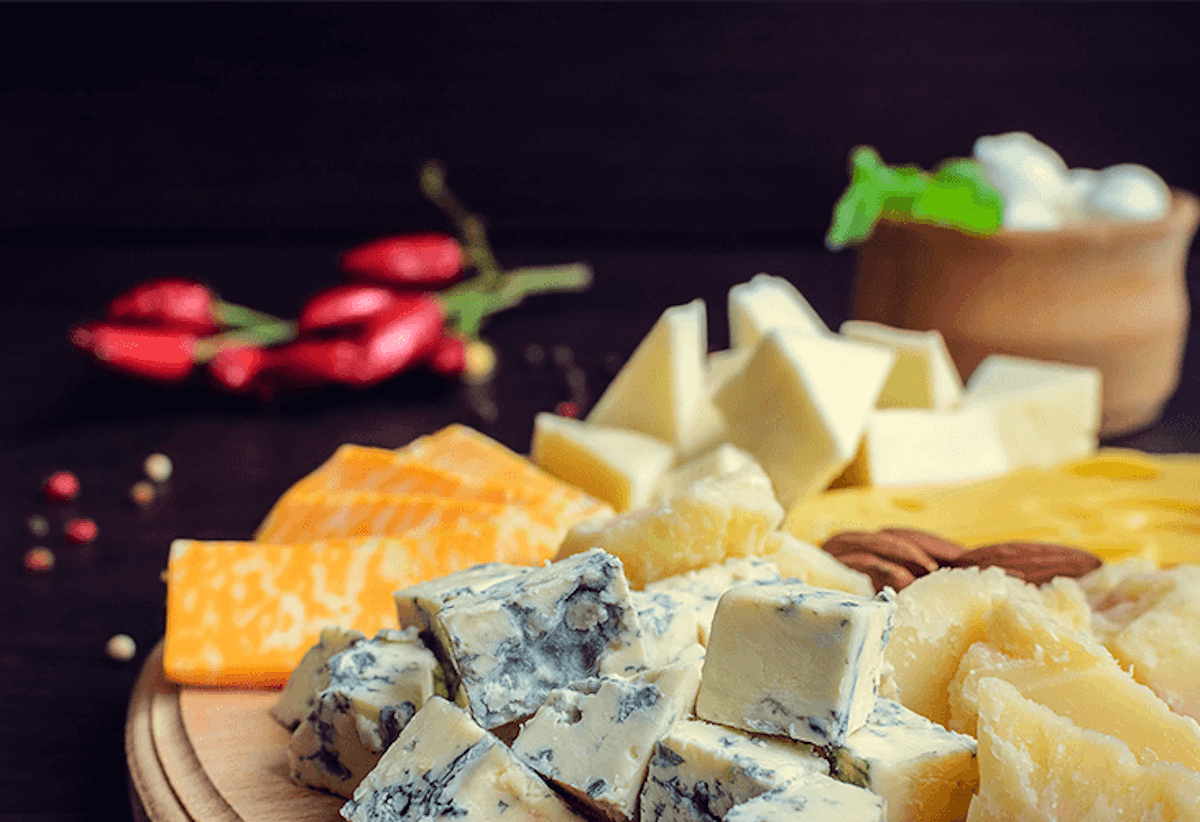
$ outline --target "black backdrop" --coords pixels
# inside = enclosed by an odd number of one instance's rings
[[[500,241],[540,241],[550,236],[595,242],[669,238],[721,243],[817,240],[845,178],[846,156],[856,142],[874,144],[888,161],[929,164],[967,152],[978,135],[1024,128],[1058,149],[1073,167],[1144,162],[1177,187],[1200,189],[1200,137],[1195,126],[1200,75],[1200,5],[1193,3],[776,3],[486,3],[364,4],[0,4],[0,230],[8,241],[42,243],[259,236],[346,238],[441,220],[417,197],[413,170],[423,157],[445,160],[454,186],[473,208],[489,216]]]

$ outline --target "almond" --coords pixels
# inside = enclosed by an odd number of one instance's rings
[[[822,547],[827,552],[839,559],[845,554],[861,552],[869,553],[901,566],[916,577],[938,570],[939,563],[923,551],[912,542],[901,536],[878,532],[848,531],[838,533],[829,538]]]
[[[1014,541],[982,546],[968,551],[952,563],[955,567],[977,566],[981,568],[1000,567],[1010,574],[1035,585],[1047,583],[1057,576],[1080,577],[1103,564],[1099,558],[1085,550],[1055,543]]]
[[[876,591],[880,591],[885,587],[889,586],[896,590],[900,590],[915,581],[915,576],[904,567],[896,563],[883,559],[877,555],[863,551],[846,553],[837,558],[846,566],[869,576]]]
[[[898,536],[910,542],[938,563],[944,565],[953,563],[967,551],[966,547],[959,543],[945,537],[929,532],[911,528],[895,527],[882,528],[880,532]]]

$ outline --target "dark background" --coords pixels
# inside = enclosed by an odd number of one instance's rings
[[[709,306],[711,348],[725,345],[724,293],[760,270],[789,277],[833,327],[847,317],[854,259],[820,246],[854,144],[874,144],[889,162],[934,163],[969,153],[977,136],[1026,129],[1058,150],[1072,167],[1143,162],[1176,187],[1199,191],[1200,5],[1192,3],[681,3],[123,4],[0,4],[0,575],[0,818],[45,820],[128,818],[121,733],[137,666],[162,633],[164,588],[159,577],[172,538],[248,538],[277,495],[345,441],[394,447],[453,421],[473,424],[515,449],[527,448],[533,415],[568,397],[561,371],[523,362],[527,343],[570,346],[594,397],[611,375],[608,355],[626,356],[664,308],[702,295]],[[100,315],[107,299],[141,279],[166,273],[202,278],[231,300],[291,317],[308,294],[336,279],[335,255],[348,245],[381,233],[451,226],[416,193],[415,168],[427,157],[446,162],[451,186],[472,209],[486,215],[497,254],[506,266],[588,260],[598,277],[589,294],[539,298],[487,326],[502,361],[493,389],[501,413],[490,423],[475,416],[460,387],[412,373],[365,393],[331,389],[267,406],[213,393],[200,378],[170,390],[103,373],[70,350],[65,332],[75,322]],[[1200,450],[1200,335],[1192,334],[1182,387],[1158,426],[1122,442],[1155,451]],[[34,577],[21,570],[31,513],[47,514],[57,529],[71,512],[96,518],[102,537],[88,548],[69,548],[57,531],[45,540],[60,559],[53,573]],[[145,456],[158,450],[173,457],[176,474],[154,507],[139,511],[125,499]],[[72,510],[50,509],[39,500],[41,478],[61,467],[76,471],[85,490]],[[126,666],[105,659],[103,642],[117,631],[135,636],[140,656]],[[1193,255],[1192,294],[1200,282]]]

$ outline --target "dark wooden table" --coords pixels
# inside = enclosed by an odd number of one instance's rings
[[[44,820],[129,818],[122,737],[126,708],[138,666],[163,632],[165,587],[160,578],[174,537],[246,539],[277,496],[345,441],[393,448],[454,421],[472,424],[516,450],[528,447],[534,414],[569,396],[561,371],[552,364],[531,365],[524,356],[526,345],[568,346],[587,373],[592,398],[611,376],[611,355],[627,356],[663,309],[700,295],[708,304],[711,348],[726,345],[725,294],[729,287],[763,270],[792,279],[833,327],[847,316],[854,257],[809,246],[754,248],[548,246],[498,249],[506,265],[588,260],[595,266],[596,284],[588,294],[536,298],[486,328],[501,357],[493,388],[499,416],[489,423],[475,415],[460,386],[417,375],[401,377],[368,392],[327,390],[269,405],[214,393],[199,379],[172,390],[140,384],[101,372],[70,349],[66,332],[73,323],[97,315],[116,290],[145,277],[168,273],[206,278],[228,299],[291,315],[305,296],[332,279],[336,245],[229,244],[53,248],[33,245],[0,248],[0,265],[12,296],[0,309],[0,533],[4,534],[0,569],[0,817]],[[1200,336],[1193,327],[1181,389],[1157,426],[1119,443],[1155,452],[1200,451]],[[164,493],[148,508],[138,509],[127,496],[147,454],[168,454],[176,467]],[[80,479],[83,493],[70,508],[50,508],[39,497],[42,478],[59,468],[71,469]],[[85,548],[66,545],[59,526],[72,513],[91,517],[99,524],[100,539]],[[30,574],[22,569],[23,552],[39,542],[53,549],[59,562],[50,573]],[[116,633],[128,633],[139,645],[136,659],[120,664],[105,657],[105,642]],[[56,530],[42,541],[30,535],[25,521],[33,514],[47,515]],[[1192,258],[1191,293],[1200,292],[1200,269]]]

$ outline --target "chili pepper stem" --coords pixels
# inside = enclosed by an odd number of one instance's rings
[[[486,230],[482,218],[466,209],[449,190],[445,183],[445,169],[440,163],[429,161],[422,166],[419,176],[419,182],[423,195],[446,214],[454,223],[462,240],[463,248],[468,260],[482,274],[482,279],[476,277],[477,287],[488,292],[499,288],[504,276],[504,271],[495,258],[486,237]]]
[[[201,339],[196,342],[193,357],[196,362],[202,364],[211,360],[223,350],[240,347],[267,347],[293,340],[296,335],[296,323],[279,320],[226,332]]]
[[[276,324],[285,322],[282,318],[244,306],[223,301],[215,301],[212,311],[215,320],[222,325],[238,328],[242,328],[267,324]]]
[[[592,283],[592,268],[583,262],[552,266],[530,267],[514,270],[503,275],[499,289],[483,290],[487,275],[481,274],[438,294],[450,324],[462,335],[469,338],[476,337],[485,319],[490,315],[519,304],[528,295],[540,293],[583,291]]]

